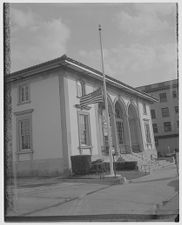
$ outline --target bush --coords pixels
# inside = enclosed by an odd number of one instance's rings
[[[102,161],[104,160],[97,160],[91,163],[90,173],[102,173],[107,171],[106,164]]]
[[[137,162],[138,161],[126,161],[124,162],[114,162],[113,168],[117,169],[115,170],[117,171],[132,170],[136,170],[138,169]],[[108,171],[110,170],[110,163],[108,162],[103,163],[105,164],[105,170]]]
[[[91,167],[91,155],[74,155],[76,156],[71,156],[72,170],[73,174],[78,175],[83,175],[88,174]]]
[[[120,171],[123,170],[137,170],[138,169],[137,165],[137,161],[128,161],[124,162],[114,162],[114,163],[116,170]]]

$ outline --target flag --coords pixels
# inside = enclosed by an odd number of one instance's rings
[[[103,93],[101,88],[100,88],[95,91],[86,95],[82,96],[80,99],[80,106],[83,107],[91,104],[95,104],[101,102],[103,102]]]

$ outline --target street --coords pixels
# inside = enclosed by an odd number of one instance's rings
[[[132,221],[149,220],[153,218],[161,218],[161,220],[173,220],[178,213],[179,209],[178,194],[178,178],[175,164],[172,164],[163,168],[154,171],[150,175],[144,176],[134,179],[127,183],[123,184],[110,185],[106,184],[96,184],[84,182],[61,182],[33,187],[17,188],[17,198],[14,212],[9,212],[9,216],[8,219],[20,218],[25,220],[29,218],[36,219],[46,217],[51,217],[53,220],[57,218],[59,220],[95,220],[102,221],[107,220],[111,221],[115,220],[124,221],[122,220]]]

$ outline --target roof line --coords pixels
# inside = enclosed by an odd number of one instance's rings
[[[14,72],[9,75],[6,75],[7,80],[8,80],[15,77],[19,75],[22,75],[28,73],[32,74],[30,73],[37,72],[34,70],[41,69],[39,70],[44,69],[45,66],[50,67],[48,66],[53,66],[53,64],[57,64],[58,65],[65,62],[73,65],[74,66],[78,67],[83,70],[96,75],[98,78],[98,76],[102,77],[103,75],[101,72],[88,66],[73,59],[64,54],[62,56],[52,60],[39,64],[26,68],[25,69]],[[157,102],[158,100],[151,96],[136,89],[118,80],[107,75],[106,74],[106,79],[110,82],[114,83],[113,84],[121,86],[126,89],[132,91],[140,96],[144,97],[144,98],[149,100],[156,101]],[[62,65],[64,65],[63,63]],[[28,75],[29,77],[29,74]]]
[[[176,79],[173,79],[165,81],[158,82],[144,85],[136,87],[136,88],[140,88],[148,86],[152,85],[150,86],[154,85],[164,83],[176,81],[178,80],[178,78],[174,78]]]
[[[131,90],[144,97],[150,98],[151,101],[151,99],[157,102],[159,101],[155,98],[147,94],[137,90],[134,88],[118,80],[107,75],[106,74],[106,79],[109,81],[114,83],[117,84],[121,85],[123,88]],[[86,70],[88,72],[94,73],[94,74],[98,76],[98,75],[102,77],[104,75],[101,72],[94,69],[90,67],[76,61],[71,59],[72,58],[67,58],[65,61],[65,62],[73,64],[73,65],[82,69],[83,69],[84,66],[84,70]],[[76,64],[81,64],[79,65]]]

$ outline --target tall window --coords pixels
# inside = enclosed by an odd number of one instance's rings
[[[27,152],[32,151],[32,114],[31,114],[33,110],[27,110],[27,114],[25,111],[21,113],[22,112],[15,113],[16,116],[17,114],[17,138],[18,148],[18,152]]]
[[[143,104],[143,113],[146,114],[147,114],[146,104],[144,102]]]
[[[155,137],[155,145],[158,146],[159,144],[158,138]]]
[[[177,93],[174,89],[173,94],[173,98],[176,98],[177,97]]]
[[[160,102],[167,102],[167,97],[166,93],[161,93],[159,94]]]
[[[90,127],[89,118],[89,114],[85,113],[79,113],[79,133],[80,145],[83,146],[89,146],[91,145],[90,134]]]
[[[19,104],[28,103],[30,100],[30,89],[29,85],[25,84],[24,85],[20,85],[19,88],[19,95],[18,93],[19,97]]]
[[[154,109],[151,109],[151,118],[154,119],[156,118],[156,114]]]
[[[179,113],[179,109],[178,106],[175,106],[175,113]]]
[[[144,123],[145,129],[146,142],[149,144],[151,144],[151,138],[150,131],[149,122],[146,122]]]
[[[86,94],[85,87],[85,83],[82,81],[78,81],[76,82],[77,88],[77,97],[81,97]]]
[[[124,136],[123,138],[124,134],[124,130],[123,123],[120,121],[116,121],[117,132],[118,136],[118,140],[119,144],[123,144],[124,142]]]
[[[177,127],[178,129],[179,127],[179,120],[176,121]]]
[[[171,123],[172,122],[164,122],[164,131],[166,132],[170,132],[172,130]]]
[[[156,123],[153,124],[153,129],[154,133],[158,133],[158,128]]]
[[[161,109],[162,115],[162,117],[169,117],[169,109],[170,108],[166,107]]]

